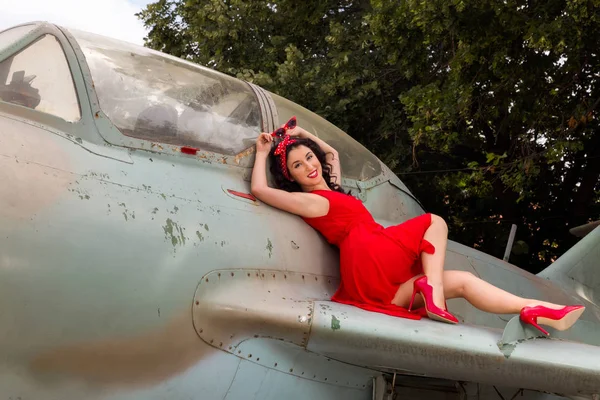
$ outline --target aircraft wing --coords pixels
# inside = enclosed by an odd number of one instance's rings
[[[551,331],[552,338],[528,338],[527,333],[516,316],[504,330],[466,324],[451,325],[425,319],[411,320],[365,311],[354,307],[327,301],[337,286],[336,278],[298,272],[263,270],[223,270],[212,272],[204,276],[196,291],[193,313],[194,326],[200,337],[208,344],[234,354],[246,354],[250,361],[261,363],[265,361],[270,341],[276,340],[291,343],[304,350],[343,362],[375,370],[395,371],[401,373],[576,395],[600,393],[600,340],[584,343],[582,338],[597,337],[597,323],[581,320],[568,332]],[[255,359],[259,353],[261,361]]]
[[[505,385],[557,393],[586,394],[598,393],[600,386],[600,347],[588,344],[544,338],[529,339],[506,343],[502,342],[503,334],[501,330],[464,324],[452,325],[424,319],[416,321],[373,313],[331,302],[317,302],[316,309],[323,311],[315,314],[307,349],[338,360],[358,365],[447,379]]]

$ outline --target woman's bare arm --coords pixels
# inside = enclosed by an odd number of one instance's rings
[[[326,161],[331,167],[330,175],[332,179],[333,183],[341,185],[341,181],[342,177],[341,172],[341,167],[339,159],[339,155],[337,151],[331,146],[321,139],[302,128],[298,126],[288,132],[291,136],[296,136],[313,140],[326,154]]]

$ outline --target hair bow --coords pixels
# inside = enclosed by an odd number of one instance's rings
[[[291,139],[289,135],[285,135],[283,139],[277,146],[274,153],[275,156],[279,156],[281,170],[286,179],[290,181],[292,180],[289,174],[287,166],[287,146],[296,142],[296,139]]]

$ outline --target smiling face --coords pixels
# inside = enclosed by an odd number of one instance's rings
[[[318,159],[311,149],[303,145],[300,145],[290,150],[287,157],[287,166],[292,180],[296,182],[303,188],[309,189],[323,182],[322,167]]]

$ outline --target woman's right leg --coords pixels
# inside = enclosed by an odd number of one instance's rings
[[[457,298],[464,298],[475,307],[483,311],[499,314],[518,314],[523,307],[541,305],[551,308],[558,309],[564,306],[532,299],[528,299],[519,297],[494,286],[487,282],[466,271],[452,271],[443,271],[443,282],[444,294],[446,299]],[[412,294],[414,280],[418,279],[421,275],[414,277],[408,281],[401,285],[392,303],[402,307],[407,308]],[[423,303],[421,296],[416,296],[414,308],[422,307]]]
[[[477,277],[472,273],[465,271],[444,271],[444,286],[446,298],[464,298],[475,307],[483,311],[498,314],[518,314],[523,307],[542,305],[549,308],[558,309],[564,306],[532,299],[523,298],[505,291]]]

